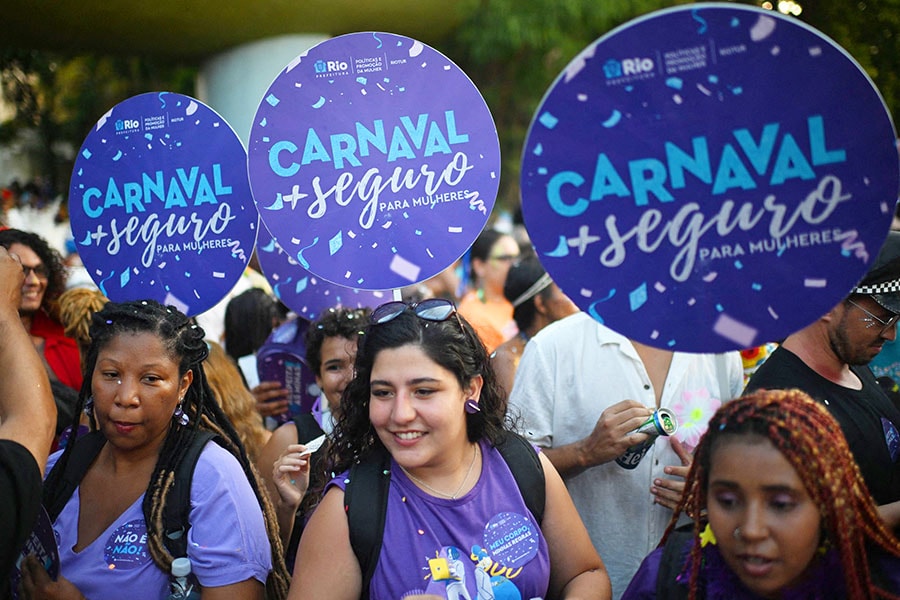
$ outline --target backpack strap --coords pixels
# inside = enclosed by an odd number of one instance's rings
[[[661,559],[656,582],[656,600],[686,600],[689,595],[688,587],[677,583],[676,578],[684,567],[690,548],[691,541],[693,537],[693,522],[687,522],[672,531],[666,541]]]
[[[390,455],[382,448],[351,467],[345,490],[344,503],[347,514],[351,545],[361,568],[363,580],[363,592],[361,598],[368,598],[371,579],[378,562],[382,545],[390,482]],[[513,432],[506,431],[496,447],[510,468],[525,503],[538,523],[542,523],[546,497],[546,486],[543,468],[536,450],[525,438]]]
[[[98,431],[94,431],[77,438],[73,431],[69,443],[73,446],[55,496],[51,498],[46,495],[46,487],[43,502],[51,522],[55,522],[61,512],[79,485],[87,471],[98,455],[106,440],[102,433]],[[61,468],[61,464],[57,461],[51,472]]]
[[[542,525],[546,498],[546,485],[544,473],[538,454],[530,442],[520,435],[511,431],[504,431],[504,435],[496,447],[508,465],[512,473],[526,505],[536,520],[538,525]]]
[[[314,439],[324,434],[324,432],[319,425],[312,413],[308,412],[293,416],[293,421],[297,429],[298,437],[298,443],[305,444]]]
[[[382,545],[390,482],[390,455],[385,449],[380,448],[351,467],[348,482],[345,487],[344,505],[347,514],[351,545],[359,563],[362,575],[362,599],[368,599],[371,579],[378,562]]]
[[[175,474],[174,482],[167,499],[163,514],[164,542],[169,553],[175,558],[187,556],[187,533],[190,528],[190,496],[193,474],[199,457],[207,443],[217,435],[213,432],[205,430],[199,430],[184,455]]]

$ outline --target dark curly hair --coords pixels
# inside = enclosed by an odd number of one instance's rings
[[[219,443],[239,460],[263,512],[272,551],[273,569],[267,581],[267,597],[282,598],[287,595],[289,576],[284,562],[276,516],[267,495],[236,431],[216,401],[205,375],[203,364],[209,353],[204,331],[173,306],[165,306],[152,300],[118,303],[110,302],[93,314],[90,330],[91,345],[85,360],[85,377],[78,399],[71,430],[77,431],[86,400],[92,393],[91,384],[99,353],[117,336],[128,333],[152,333],[161,340],[169,357],[179,364],[179,376],[193,370],[193,380],[184,397],[182,408],[190,420],[186,426],[173,420],[166,435],[143,502],[143,512],[147,527],[147,545],[151,556],[159,568],[168,574],[173,559],[164,543],[165,532],[162,519],[178,467],[199,430],[209,430],[217,435]],[[44,485],[44,501],[52,500],[61,486],[72,449],[79,444],[77,440],[66,445],[57,465],[49,474]],[[90,430],[98,431],[96,417],[90,415]]]
[[[321,314],[317,320],[310,325],[305,334],[305,358],[310,368],[316,375],[320,375],[321,363],[321,348],[326,338],[335,337],[341,337],[350,340],[357,340],[362,334],[368,322],[368,317],[371,311],[367,308],[356,309],[344,308],[329,308]]]
[[[0,230],[0,245],[8,250],[13,244],[20,244],[28,247],[37,254],[49,273],[47,285],[42,301],[42,308],[55,319],[58,319],[58,310],[57,301],[59,297],[65,290],[67,275],[62,259],[59,253],[49,245],[45,239],[34,233],[16,229]]]
[[[445,321],[438,322],[421,319],[408,307],[395,318],[383,324],[369,324],[360,340],[355,365],[355,375],[342,395],[340,416],[336,424],[333,441],[326,457],[326,471],[337,474],[346,470],[356,461],[383,446],[369,419],[370,379],[375,359],[381,351],[409,345],[418,345],[431,360],[453,373],[460,385],[466,387],[475,376],[482,375],[483,383],[479,401],[480,411],[474,414],[466,414],[468,439],[473,442],[484,438],[492,444],[498,443],[503,430],[513,428],[507,417],[507,400],[495,377],[487,351],[468,322],[455,313]]]

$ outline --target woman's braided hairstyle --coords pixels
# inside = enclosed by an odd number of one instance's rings
[[[202,364],[209,352],[203,330],[177,309],[151,300],[117,303],[111,302],[93,315],[90,333],[92,342],[85,361],[85,376],[76,407],[73,431],[77,430],[86,399],[91,395],[91,382],[99,353],[115,337],[124,333],[152,333],[162,341],[170,357],[179,363],[179,375],[193,370],[193,380],[184,397],[182,409],[191,420],[185,427],[173,420],[162,446],[142,505],[147,528],[148,550],[158,567],[168,574],[173,558],[164,544],[163,514],[179,465],[199,430],[213,431],[218,437],[217,441],[239,461],[263,511],[271,549],[273,568],[267,580],[267,598],[286,598],[289,585],[289,576],[286,568],[274,509],[235,430],[215,400],[205,376]],[[75,443],[69,443],[59,460],[59,468],[54,468],[45,483],[44,498],[53,498],[58,487]],[[90,430],[97,431],[96,418],[90,415]]]
[[[887,529],[880,517],[838,423],[825,407],[800,390],[761,390],[723,405],[710,420],[708,429],[697,447],[682,499],[677,507],[662,539],[662,546],[676,525],[682,511],[694,519],[694,537],[691,549],[689,599],[698,598],[701,551],[699,539],[706,509],[711,461],[721,441],[739,436],[752,436],[768,439],[794,468],[822,517],[822,527],[826,538],[839,553],[848,597],[860,599],[897,597],[875,586],[871,580],[867,547],[877,547],[894,556],[900,556],[900,544]]]

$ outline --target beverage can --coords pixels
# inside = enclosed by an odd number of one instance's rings
[[[677,419],[670,409],[659,408],[649,417],[647,421],[630,433],[645,433],[650,436],[643,442],[631,447],[624,453],[616,459],[616,463],[620,466],[627,469],[634,469],[638,464],[659,436],[669,436],[677,432]]]

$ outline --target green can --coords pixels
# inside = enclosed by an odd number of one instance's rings
[[[677,431],[677,419],[670,409],[659,408],[650,416],[646,422],[631,433],[645,433],[649,435],[648,439],[641,443],[631,447],[623,454],[616,459],[616,463],[627,469],[635,469],[639,463],[659,436],[670,436]]]

